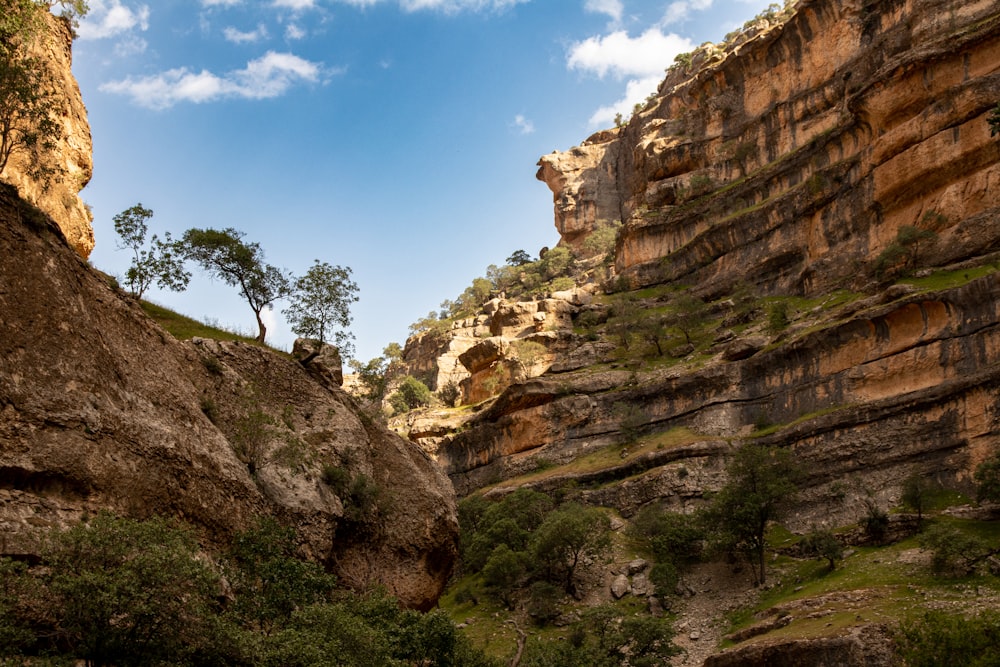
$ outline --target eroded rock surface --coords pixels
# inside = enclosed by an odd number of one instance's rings
[[[351,398],[332,383],[318,383],[300,364],[257,346],[204,339],[180,343],[147,318],[136,302],[110,286],[68,247],[58,227],[4,186],[0,189],[0,402],[0,554],[34,554],[45,529],[64,526],[103,508],[136,518],[158,513],[181,518],[199,528],[206,546],[221,545],[261,515],[272,515],[297,529],[302,554],[324,563],[347,584],[360,588],[381,584],[411,607],[428,608],[436,602],[456,558],[457,523],[452,485],[426,454],[398,436],[360,416]],[[361,478],[377,492],[364,503],[353,497],[345,483]]]

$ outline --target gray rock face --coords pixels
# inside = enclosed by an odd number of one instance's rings
[[[234,533],[252,526],[258,516],[271,515],[297,530],[300,553],[327,565],[344,583],[359,588],[382,584],[410,607],[428,608],[436,602],[456,559],[457,525],[453,487],[437,466],[418,448],[359,415],[352,400],[332,381],[319,383],[298,364],[261,346],[206,340],[179,342],[146,317],[138,303],[117,292],[70,249],[56,225],[26,206],[9,186],[0,186],[0,455],[0,555],[36,553],[46,528],[67,526],[101,509],[139,518],[155,514],[178,517],[194,525],[208,548],[225,545]],[[344,506],[352,500],[326,478],[335,467],[352,481],[363,475],[378,491],[378,500],[362,508]]]
[[[311,338],[297,338],[293,345],[292,355],[310,374],[326,386],[343,386],[343,364],[339,349],[335,346]]]

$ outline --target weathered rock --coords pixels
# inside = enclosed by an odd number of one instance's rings
[[[751,336],[737,339],[730,344],[726,346],[722,353],[722,358],[726,361],[737,361],[749,358],[764,348],[769,342],[767,338],[758,336]]]
[[[629,578],[625,574],[620,574],[615,576],[610,586],[610,591],[615,599],[620,599],[630,592],[631,590]]]
[[[4,172],[4,180],[15,186],[22,197],[33,203],[50,216],[56,223],[69,243],[81,257],[87,259],[94,246],[92,215],[78,194],[91,179],[93,166],[90,127],[78,83],[72,73],[72,30],[68,22],[45,12],[46,26],[30,52],[45,68],[44,82],[53,99],[53,115],[61,127],[62,136],[51,151],[43,151],[41,159],[56,169],[48,181],[40,180],[30,174],[39,161],[35,156],[16,152],[12,154]]]
[[[137,518],[159,513],[192,522],[207,545],[221,546],[261,515],[273,515],[297,530],[301,554],[326,564],[346,584],[360,588],[382,584],[410,607],[432,607],[447,580],[456,555],[457,523],[452,486],[429,457],[405,440],[359,416],[352,400],[337,387],[318,383],[298,364],[259,346],[205,340],[180,343],[148,319],[135,301],[117,292],[69,248],[55,224],[17,198],[9,186],[0,186],[0,359],[0,484],[7,493],[0,501],[0,548],[3,554],[34,554],[45,527],[64,527],[101,508]],[[323,480],[324,467],[343,467],[353,479],[363,474],[379,491],[378,501],[347,516],[342,499]]]
[[[895,667],[901,663],[892,650],[892,639],[887,629],[876,626],[854,628],[840,636],[768,641],[741,647],[736,647],[711,656],[704,663],[704,667],[761,667],[775,665],[791,667]]]
[[[341,387],[344,383],[342,359],[338,348],[315,339],[299,338],[293,342],[292,356],[314,377],[326,386],[330,387],[335,386]]]

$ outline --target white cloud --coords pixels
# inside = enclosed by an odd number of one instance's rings
[[[435,11],[451,14],[467,11],[502,11],[532,0],[397,0],[399,5],[404,11],[413,12],[424,10]],[[369,7],[386,0],[340,0],[342,3],[357,7]],[[292,2],[297,0],[275,0],[277,1]]]
[[[121,81],[105,83],[99,88],[103,92],[128,95],[138,105],[154,109],[165,109],[181,102],[201,103],[231,98],[252,99],[262,99],[280,96],[297,83],[318,81],[322,72],[321,66],[289,53],[269,52],[262,57],[249,62],[246,68],[219,76],[206,70],[196,73],[184,68],[176,68],[153,76],[133,78],[129,77]]]
[[[221,6],[224,7],[236,6],[242,3],[242,0],[201,0],[202,6],[207,7]]]
[[[668,6],[660,25],[665,26],[681,22],[689,18],[691,11],[702,11],[710,8],[712,4],[713,0],[676,0]]]
[[[654,75],[662,77],[665,69],[670,65],[677,54],[692,50],[693,44],[689,39],[673,34],[665,34],[656,28],[651,28],[638,37],[632,38],[624,31],[617,31],[601,37],[592,37],[571,47],[567,60],[567,67],[593,73],[602,78],[610,73],[617,77],[646,77]]]
[[[301,11],[313,8],[316,4],[316,0],[273,0],[273,6],[279,8],[286,8],[295,11]]]
[[[621,0],[587,0],[585,4],[585,11],[596,13],[604,14],[612,18],[616,23],[621,21],[624,9]]]
[[[306,31],[294,23],[291,23],[286,26],[285,33],[286,40],[298,40],[302,39],[307,35]]]
[[[233,27],[226,27],[223,32],[226,40],[236,44],[249,43],[254,43],[268,38],[268,32],[265,25],[261,24],[254,31],[241,31]]]
[[[620,114],[626,120],[630,117],[636,104],[643,104],[648,96],[656,91],[662,77],[658,75],[628,81],[624,97],[608,106],[601,107],[589,118],[589,124],[592,128],[613,126],[616,115]]]
[[[92,0],[89,13],[81,21],[77,31],[80,39],[85,40],[92,40],[108,38],[137,29],[147,31],[150,12],[148,5],[140,5],[134,9],[122,4],[120,0]]]
[[[514,119],[513,126],[520,134],[525,135],[534,133],[535,129],[533,123],[522,114],[517,114]]]

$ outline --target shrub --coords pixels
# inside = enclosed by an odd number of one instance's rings
[[[398,414],[404,413],[421,406],[429,405],[432,400],[432,393],[424,383],[412,376],[406,376],[399,385],[397,391],[393,393],[389,400],[394,412]]]
[[[908,667],[937,667],[944,664],[953,667],[975,666],[984,667],[998,664],[996,657],[996,648],[1000,643],[1000,615],[995,611],[985,611],[969,618],[940,611],[930,611],[918,620],[903,623],[896,635],[898,651]]]

